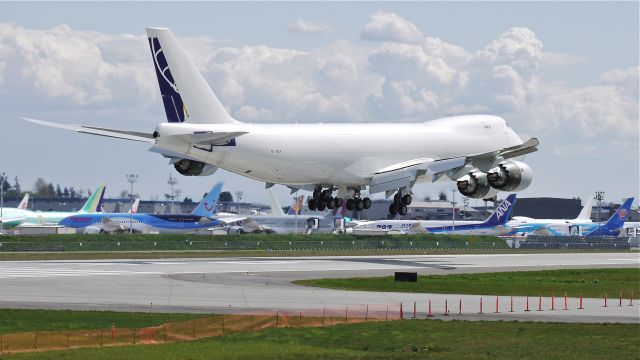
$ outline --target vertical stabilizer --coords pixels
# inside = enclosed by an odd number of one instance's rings
[[[304,195],[301,195],[296,198],[294,203],[289,210],[288,209],[287,215],[299,215],[302,209],[302,208],[304,201]]]
[[[87,200],[82,208],[79,212],[82,213],[93,213],[97,212],[100,207],[104,194],[105,188],[104,184],[99,184],[95,190]]]
[[[216,183],[210,192],[206,194],[196,208],[192,211],[191,215],[206,217],[212,217],[216,212],[216,205],[223,185],[222,181],[218,183]]]
[[[268,191],[270,198],[271,212],[273,216],[285,216],[285,215],[282,208],[280,203],[271,189],[268,190]]]
[[[170,30],[165,28],[146,28],[147,35],[152,55],[154,65],[161,92],[164,107],[169,122],[184,122],[206,124],[238,123],[229,114],[211,89]]]
[[[510,194],[506,199],[501,202],[493,213],[482,225],[496,226],[501,225],[505,225],[511,214],[514,206],[516,202],[516,194]]]
[[[23,198],[19,204],[18,207],[19,209],[26,210],[28,209],[29,193],[25,193],[24,197]]]
[[[590,196],[587,200],[581,211],[576,219],[577,220],[590,221],[593,205],[594,197]]]

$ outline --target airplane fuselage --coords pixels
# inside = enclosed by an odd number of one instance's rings
[[[367,186],[376,172],[388,166],[414,159],[439,159],[488,152],[496,149],[519,145],[522,141],[502,118],[480,114],[439,119],[422,123],[374,124],[249,124],[245,123],[223,124],[163,123],[156,130],[159,136],[150,150],[171,157],[185,157],[213,165],[261,181],[290,185],[325,184],[353,186]],[[195,145],[171,139],[166,135],[191,134],[201,132],[229,132],[241,131],[248,132],[232,140],[229,144],[218,146]]]

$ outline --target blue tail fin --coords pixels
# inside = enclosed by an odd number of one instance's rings
[[[224,183],[220,182],[215,184],[211,191],[207,194],[204,197],[198,205],[192,212],[191,214],[197,216],[209,217],[213,216],[216,212],[216,206],[223,184]]]
[[[604,229],[609,230],[613,230],[620,229],[623,227],[630,210],[632,204],[634,199],[635,198],[631,197],[626,200],[616,211],[603,226]]]
[[[157,37],[149,37],[148,39],[154,63],[155,70],[160,89],[162,99],[168,122],[184,122],[185,120],[186,107],[178,90],[167,61],[164,54]]]
[[[505,225],[507,221],[511,215],[513,207],[516,202],[516,194],[510,194],[506,199],[501,202],[493,213],[482,225],[496,226],[501,225]]]

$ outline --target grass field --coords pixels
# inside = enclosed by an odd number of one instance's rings
[[[17,354],[3,357],[9,359],[155,359],[370,359],[516,359],[520,358],[547,359],[637,359],[640,353],[640,343],[638,339],[638,325],[628,324],[590,324],[443,321],[435,320],[415,320],[341,325],[329,328],[275,329],[252,333],[241,333],[191,342],[157,345],[128,346]]]
[[[393,277],[329,279],[301,280],[294,282],[301,285],[352,290],[403,292],[470,294],[533,296],[540,294],[544,296],[550,295],[552,291],[557,295],[567,294],[576,297],[581,293],[586,297],[600,297],[607,293],[611,297],[616,297],[622,288],[625,297],[629,297],[632,290],[637,298],[640,291],[640,268],[621,268],[619,269],[579,269],[486,273],[419,276],[417,283],[405,282],[395,282]]]
[[[99,329],[108,329],[114,324],[118,327],[132,328],[158,325],[169,322],[188,320],[202,317],[202,314],[174,314],[152,313],[137,313],[94,311],[34,310],[8,309],[0,309],[0,334],[5,333],[25,332],[29,331],[62,330]]]

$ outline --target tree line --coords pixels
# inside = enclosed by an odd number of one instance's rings
[[[7,198],[22,198],[27,192],[31,193],[33,197],[44,198],[65,198],[72,199],[85,197],[85,190],[78,190],[71,186],[62,186],[59,184],[54,185],[53,183],[45,181],[43,178],[39,177],[34,184],[32,191],[24,190],[21,185],[18,176],[13,177],[13,182],[10,182],[9,177],[3,172],[0,176],[0,185],[4,191],[4,196]],[[86,194],[89,194],[91,191],[87,189]]]

